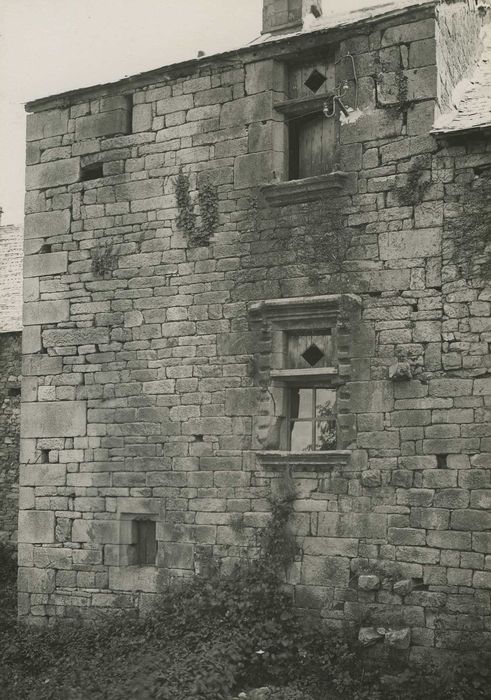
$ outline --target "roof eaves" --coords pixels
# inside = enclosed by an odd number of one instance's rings
[[[346,20],[336,25],[317,28],[307,31],[299,31],[288,34],[278,35],[273,35],[265,39],[264,35],[244,46],[227,51],[171,64],[128,76],[115,81],[92,85],[46,96],[25,103],[25,111],[30,112],[40,111],[44,108],[69,105],[76,98],[113,89],[117,87],[124,90],[126,86],[134,88],[135,84],[144,86],[151,83],[153,79],[158,80],[165,79],[166,75],[170,78],[175,78],[180,74],[187,75],[198,65],[206,65],[229,59],[262,49],[275,47],[281,44],[296,41],[301,44],[302,40],[328,34],[344,33],[348,28],[353,31],[366,25],[371,25],[385,20],[419,12],[433,8],[438,4],[440,0],[424,0],[420,3],[416,0],[414,4],[380,13]]]

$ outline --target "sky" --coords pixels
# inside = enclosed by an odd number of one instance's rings
[[[24,103],[36,98],[94,84],[106,82],[178,61],[196,57],[199,50],[209,54],[244,45],[260,34],[262,15],[262,0],[0,0],[0,205],[4,210],[2,224],[22,223],[23,217],[25,141],[25,122]],[[374,3],[369,0],[324,0],[324,11],[350,7]]]

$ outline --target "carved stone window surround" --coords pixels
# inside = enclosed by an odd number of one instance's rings
[[[353,418],[350,414],[349,393],[346,386],[350,373],[351,319],[359,318],[361,301],[356,295],[324,295],[320,296],[267,300],[249,305],[251,326],[262,330],[263,336],[269,339],[269,351],[264,351],[258,361],[263,370],[260,382],[263,387],[263,398],[258,423],[266,424],[268,414],[275,429],[270,431],[272,439],[266,431],[258,432],[256,457],[263,468],[274,469],[322,470],[345,465],[349,462],[350,451],[346,449],[352,441]],[[281,449],[281,445],[285,444],[287,388],[298,381],[338,388],[339,440],[342,449],[323,451],[297,453]],[[331,328],[335,341],[333,366],[308,370],[286,369],[285,350],[288,333],[294,331],[313,331],[318,332]]]

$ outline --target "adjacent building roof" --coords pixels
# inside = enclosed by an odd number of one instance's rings
[[[411,10],[426,6],[430,7],[438,4],[440,0],[365,0],[366,7],[335,11],[324,10],[324,14],[317,19],[312,16],[308,16],[302,28],[286,34],[273,33],[265,33],[251,43],[254,45],[261,44],[286,38],[323,30],[340,29],[361,23],[401,14]],[[328,3],[324,2],[324,8]]]
[[[0,227],[0,333],[22,331],[22,286],[23,272],[22,268],[23,262],[23,228],[19,226],[9,225]]]
[[[452,98],[453,104],[453,109],[439,117],[436,122],[433,133],[449,134],[491,127],[491,26],[487,25],[484,30],[482,54],[471,76],[461,81],[454,90]]]

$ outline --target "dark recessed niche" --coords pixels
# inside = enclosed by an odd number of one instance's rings
[[[326,76],[325,76],[316,69],[314,69],[310,74],[306,81],[305,79],[304,85],[313,93],[317,93],[318,91],[327,80]]]
[[[204,440],[204,435],[202,434],[198,434],[194,435],[194,440],[197,442],[203,442]]]
[[[81,168],[81,172],[80,181],[87,181],[102,178],[103,176],[103,167],[102,163],[95,163]]]
[[[40,463],[48,463],[49,461],[49,450],[47,449],[41,449],[40,452],[40,460],[39,458]]]
[[[45,254],[50,253],[52,252],[52,248],[51,244],[43,244],[40,249],[39,252],[39,254]]]
[[[380,291],[372,291],[367,293],[371,297],[375,298],[379,298],[382,296],[382,292]]]
[[[437,468],[440,469],[446,469],[447,467],[447,459],[448,455],[446,454],[438,454],[436,455],[437,459]]]
[[[21,394],[21,388],[19,387],[12,387],[8,389],[8,395],[9,397],[13,397],[20,396]]]

